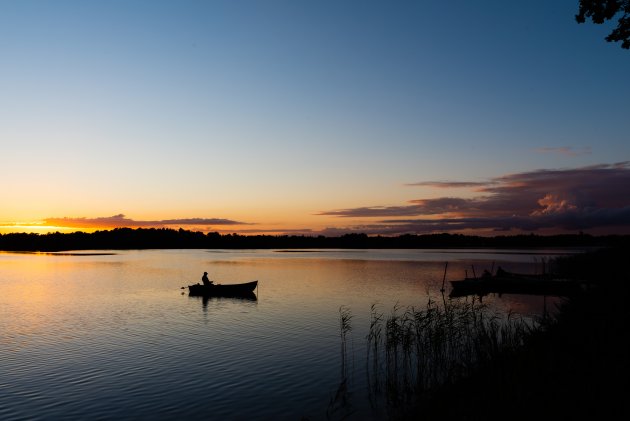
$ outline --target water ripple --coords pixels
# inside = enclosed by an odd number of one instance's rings
[[[240,262],[234,265],[214,265],[215,276],[228,280],[263,278],[257,302],[234,299],[201,299],[180,294],[179,286],[187,283],[173,280],[190,278],[190,268],[208,261],[207,251],[133,251],[101,256],[3,256],[0,290],[0,420],[99,419],[162,420],[191,419],[298,419],[307,414],[311,420],[324,419],[326,407],[341,379],[338,307],[343,304],[352,307],[354,318],[349,350],[356,407],[370,408],[362,394],[362,352],[370,306],[374,301],[393,302],[402,298],[417,304],[432,281],[441,277],[443,265],[405,261],[368,261],[371,252],[362,252],[362,260],[326,260],[320,252],[318,258],[280,259],[271,252],[221,253],[221,260]]]

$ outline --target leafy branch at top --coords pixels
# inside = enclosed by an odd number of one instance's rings
[[[587,19],[591,19],[594,24],[602,24],[606,21],[614,19],[619,13],[621,15],[618,20],[617,26],[605,39],[609,42],[622,42],[621,47],[625,49],[630,49],[630,0],[579,0],[579,11],[575,18],[578,23],[584,23]]]

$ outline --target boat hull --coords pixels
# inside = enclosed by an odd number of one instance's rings
[[[194,296],[221,296],[225,297],[236,296],[251,296],[256,288],[258,281],[254,281],[250,282],[237,284],[215,284],[207,286],[202,284],[188,285],[189,295]]]
[[[452,289],[450,295],[451,297],[455,297],[471,295],[486,295],[490,293],[507,294],[543,295],[548,296],[570,296],[580,292],[582,286],[577,282],[562,280],[537,278],[535,277],[525,277],[521,278],[510,276],[505,277],[495,276],[484,278],[469,278],[451,282]]]

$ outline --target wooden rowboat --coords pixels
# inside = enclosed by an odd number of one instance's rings
[[[556,279],[547,274],[543,275],[523,275],[510,273],[503,271],[496,275],[488,275],[475,278],[466,278],[462,280],[451,281],[452,290],[449,296],[456,297],[470,295],[485,295],[491,293],[508,294],[544,295],[553,296],[569,296],[580,292],[582,288],[581,283],[573,281],[561,279]]]
[[[247,296],[251,295],[256,288],[259,281],[251,281],[251,282],[236,284],[220,284],[204,285],[197,283],[198,284],[188,286],[189,291],[189,295],[196,296],[218,296],[229,297],[236,296],[236,297],[245,295]]]

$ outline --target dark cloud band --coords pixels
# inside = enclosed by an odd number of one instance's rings
[[[485,183],[447,182],[433,182],[415,183],[415,185],[451,187],[476,187],[480,195],[472,198],[443,197],[411,200],[405,206],[375,206],[326,211],[318,214],[348,218],[388,218],[368,227],[381,233],[458,231],[474,229],[505,230],[517,229],[531,231],[543,228],[567,230],[608,227],[623,227],[630,232],[630,162],[621,162],[614,164],[604,164],[572,169],[544,170],[511,174],[492,179]]]

